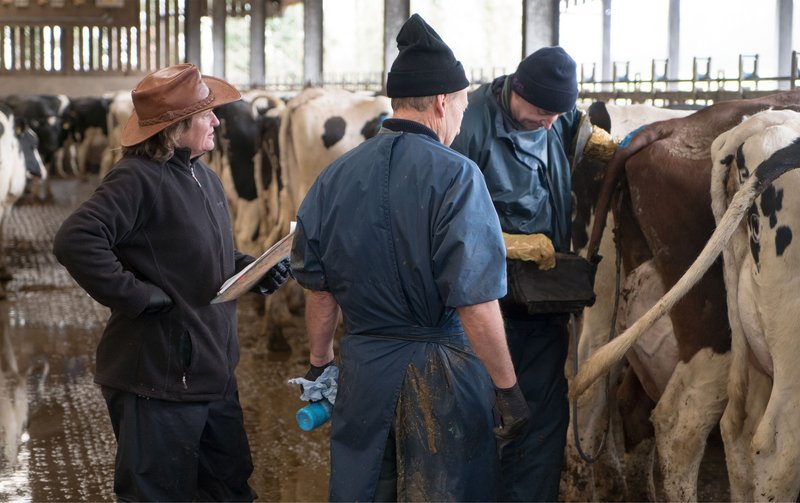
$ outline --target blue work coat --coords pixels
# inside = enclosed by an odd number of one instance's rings
[[[557,251],[570,251],[571,190],[570,162],[566,154],[570,151],[582,114],[575,108],[559,117],[550,130],[540,129],[532,131],[514,130],[507,127],[506,118],[493,93],[502,85],[504,76],[482,86],[469,94],[469,105],[464,115],[460,132],[451,147],[475,161],[482,170],[503,231],[514,234],[543,233],[551,239]]]
[[[398,461],[398,499],[449,500],[486,500],[495,499],[496,456],[491,408],[495,396],[490,378],[468,344],[455,308],[498,299],[506,293],[505,254],[500,227],[478,166],[440,143],[434,132],[415,122],[389,119],[380,134],[350,151],[326,168],[311,187],[299,210],[292,254],[292,268],[297,281],[307,289],[330,291],[342,309],[346,331],[341,343],[339,388],[332,419],[330,500],[372,501],[390,428],[395,427]]]

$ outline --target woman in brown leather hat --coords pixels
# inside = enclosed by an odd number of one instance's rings
[[[92,196],[65,220],[55,237],[54,254],[79,284],[96,300],[112,311],[97,349],[95,382],[101,385],[117,441],[114,489],[119,501],[252,501],[256,495],[247,482],[253,469],[234,373],[239,357],[235,302],[209,304],[224,281],[255,259],[235,250],[226,199],[220,179],[199,158],[214,147],[214,128],[220,124],[212,108],[240,99],[240,93],[226,81],[202,75],[193,64],[180,64],[161,69],[145,77],[132,92],[134,111],[122,132],[123,157],[104,179]],[[291,276],[286,261],[272,268],[256,288],[260,293],[272,293]]]

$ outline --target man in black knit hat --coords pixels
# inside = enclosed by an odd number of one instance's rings
[[[528,409],[514,376],[497,299],[505,295],[505,252],[500,229],[482,176],[476,164],[447,147],[458,132],[467,100],[467,80],[462,66],[436,32],[416,14],[403,25],[397,37],[399,53],[387,77],[387,95],[392,98],[393,118],[385,120],[381,132],[332,163],[318,177],[299,208],[291,262],[296,280],[307,290],[306,315],[311,367],[306,377],[313,380],[334,362],[334,333],[340,309],[345,321],[345,334],[340,345],[340,379],[332,416],[330,499],[336,501],[488,501],[496,499],[498,464],[496,444],[514,439],[527,423]],[[496,403],[501,423],[496,423],[491,410]]]
[[[477,163],[484,175],[503,230],[512,239],[545,242],[550,251],[565,252],[570,251],[571,182],[568,155],[582,117],[575,105],[578,93],[575,61],[558,46],[539,49],[524,59],[513,74],[499,77],[471,93],[460,133],[451,146]],[[568,314],[560,312],[530,315],[524,306],[512,305],[505,299],[501,301],[509,346],[519,382],[532,414],[526,434],[503,449],[499,500],[512,501],[557,501],[568,420],[567,384],[564,368],[568,345]]]

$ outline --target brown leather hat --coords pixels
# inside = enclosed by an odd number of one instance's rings
[[[121,145],[127,147],[135,145],[149,138],[171,125],[194,114],[241,99],[241,95],[239,91],[223,80],[201,74],[198,68],[192,64],[178,64],[158,70],[144,77],[131,93],[134,109],[120,136]]]

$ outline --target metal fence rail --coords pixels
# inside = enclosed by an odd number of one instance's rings
[[[627,103],[647,103],[661,106],[674,105],[706,105],[714,102],[734,99],[758,97],[797,87],[800,72],[797,50],[791,53],[791,76],[763,77],[759,71],[759,55],[739,55],[737,75],[728,78],[720,71],[713,77],[711,58],[693,58],[693,66],[691,76],[683,79],[666,79],[668,60],[652,60],[650,77],[643,78],[639,75],[631,76],[629,70],[630,66],[629,62],[615,62],[613,69],[614,80],[609,81],[595,80],[595,66],[582,65],[579,86],[580,98],[589,101],[621,101]]]

